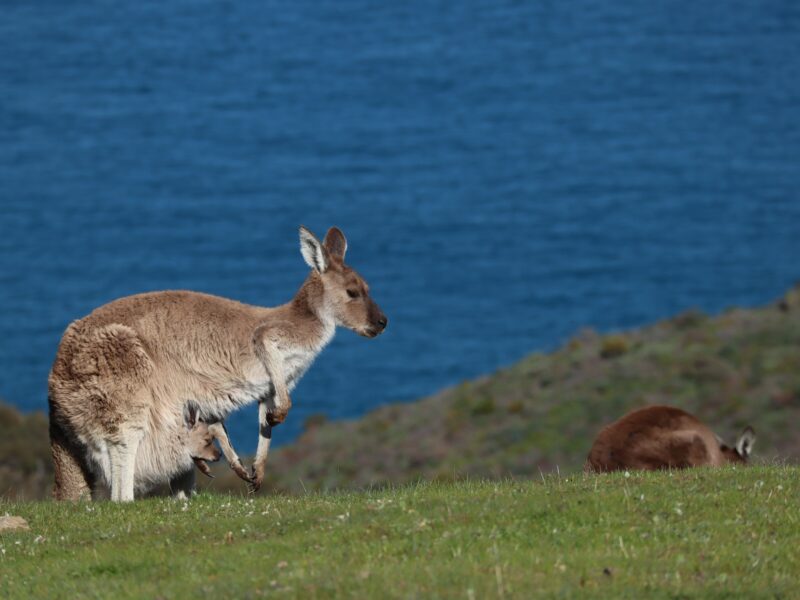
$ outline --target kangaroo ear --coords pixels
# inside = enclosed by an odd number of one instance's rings
[[[751,426],[747,426],[736,442],[736,451],[742,458],[747,459],[750,455],[757,436]]]
[[[328,252],[332,255],[344,260],[345,254],[347,250],[347,241],[345,236],[339,228],[335,227],[331,227],[328,231],[326,235],[323,243]]]
[[[320,273],[324,273],[327,269],[327,251],[322,245],[313,233],[303,226],[301,226],[299,232],[301,252],[307,264],[313,269]]]

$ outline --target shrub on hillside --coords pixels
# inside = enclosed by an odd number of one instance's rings
[[[488,415],[494,412],[495,408],[495,401],[489,396],[484,396],[479,399],[473,404],[471,412],[472,416],[481,416]]]
[[[602,341],[600,349],[600,356],[605,359],[615,358],[624,354],[628,351],[629,347],[628,342],[625,337],[618,335],[611,335],[605,337]]]
[[[27,415],[0,401],[0,497],[15,499],[32,499],[46,497],[52,484],[52,463],[50,455],[48,423],[47,417],[39,411]]]

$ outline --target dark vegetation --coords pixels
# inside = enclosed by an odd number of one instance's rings
[[[12,407],[0,402],[0,497],[19,499],[37,499],[48,495],[52,487],[53,471],[49,445],[48,421],[46,415],[40,411],[24,415]]]
[[[641,329],[605,336],[589,330],[580,333],[552,354],[534,354],[490,376],[461,384],[418,402],[385,406],[355,420],[328,421],[323,417],[308,418],[305,433],[295,443],[272,452],[264,492],[363,488],[426,479],[445,481],[465,478],[540,477],[540,473],[579,471],[598,428],[636,407],[658,403],[671,404],[693,412],[730,443],[745,425],[753,424],[759,436],[754,452],[759,459],[795,462],[800,452],[800,437],[796,425],[800,420],[800,288],[794,288],[776,303],[758,309],[731,309],[713,318],[694,310]],[[41,414],[23,416],[7,406],[0,409],[0,494],[14,498],[33,498],[46,494],[51,478],[46,421]],[[216,465],[217,480],[200,482],[208,490],[244,492],[246,487],[223,465]]]

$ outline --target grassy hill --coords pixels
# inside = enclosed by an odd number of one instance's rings
[[[216,597],[254,598],[269,595],[303,598],[353,597],[358,598],[528,598],[538,595],[568,597],[647,598],[783,598],[796,597],[800,586],[800,468],[775,466],[714,470],[559,477],[520,481],[474,481],[427,483],[383,490],[246,499],[206,494],[188,503],[153,498],[130,505],[108,504],[0,503],[0,511],[20,515],[29,520],[31,532],[0,534],[0,598],[183,598]]]
[[[754,453],[760,460],[797,460],[800,448],[800,288],[793,289],[777,302],[758,309],[732,309],[712,318],[694,310],[642,329],[605,336],[585,330],[552,354],[533,354],[510,367],[475,381],[467,382],[420,401],[383,407],[359,419],[318,424],[307,430],[296,442],[273,453],[268,468],[267,492],[359,488],[418,480],[451,480],[465,477],[498,478],[509,476],[538,478],[540,472],[573,472],[581,469],[592,440],[602,426],[634,408],[653,403],[673,404],[695,413],[731,444],[744,426],[751,424],[759,434]],[[241,490],[243,485],[222,468],[221,478],[205,484],[212,489]]]
[[[646,328],[611,335],[583,332],[554,353],[533,355],[504,370],[413,403],[383,407],[357,420],[330,422],[315,419],[297,442],[272,453],[266,496],[244,496],[244,486],[222,466],[215,467],[221,477],[205,484],[207,489],[235,494],[203,494],[189,503],[154,497],[131,505],[11,501],[44,496],[52,478],[45,416],[0,406],[0,498],[0,512],[27,518],[31,531],[0,533],[0,598],[149,597],[389,597],[528,598],[534,595],[623,598],[658,597],[796,597],[800,584],[800,467],[790,465],[800,452],[800,290],[792,290],[776,304],[757,309],[734,309],[712,318],[693,311]],[[689,408],[730,440],[748,422],[759,431],[756,452],[762,465],[745,468],[588,476],[578,472],[597,429],[633,407],[658,401]]]
[[[694,311],[639,329],[607,336],[584,330],[554,353],[532,355],[492,375],[467,382],[420,401],[386,406],[355,420],[336,421],[310,420],[306,431],[295,443],[272,452],[263,493],[362,488],[420,480],[450,481],[465,478],[539,477],[539,473],[579,471],[595,434],[603,426],[632,408],[653,403],[669,403],[692,411],[731,443],[744,425],[753,424],[759,436],[754,452],[759,459],[796,461],[800,453],[800,436],[796,425],[800,420],[800,286],[769,306],[753,309],[731,309],[713,318]],[[0,404],[0,495],[12,498],[42,497],[49,490],[51,471],[45,418],[42,414],[23,415]],[[218,465],[218,479],[202,482],[205,489],[243,493],[246,487],[223,465]],[[296,402],[314,402],[313,398],[298,397]]]

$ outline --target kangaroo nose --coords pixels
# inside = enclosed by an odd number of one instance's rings
[[[388,318],[384,315],[379,318],[378,323],[381,329],[385,329],[388,323]]]

